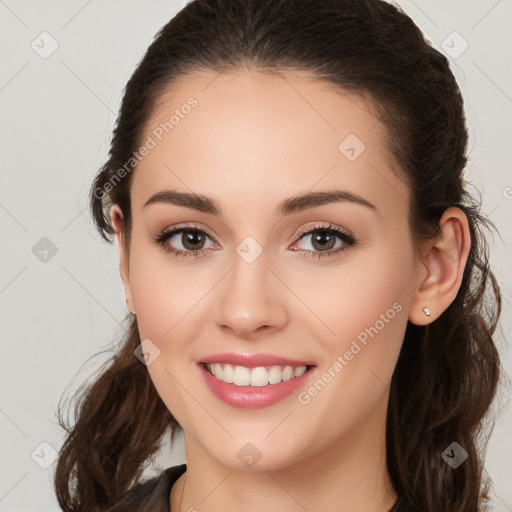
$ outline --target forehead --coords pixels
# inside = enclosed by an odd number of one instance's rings
[[[137,166],[132,186],[132,203],[139,206],[153,193],[170,188],[221,197],[232,192],[230,199],[244,196],[246,200],[261,201],[262,197],[275,199],[312,189],[343,188],[359,193],[375,203],[384,194],[405,199],[408,192],[393,170],[394,162],[385,143],[386,129],[373,113],[368,103],[361,97],[336,89],[332,85],[297,72],[264,73],[252,70],[220,74],[203,71],[185,76],[160,96],[144,129],[142,141],[151,139],[153,147]]]

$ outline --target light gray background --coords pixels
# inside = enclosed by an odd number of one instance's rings
[[[1,49],[0,84],[1,130],[0,217],[2,240],[0,268],[1,350],[0,402],[0,511],[59,511],[54,495],[52,451],[60,448],[64,435],[55,425],[56,404],[68,385],[73,392],[110,355],[109,351],[87,360],[110,345],[122,331],[126,311],[117,260],[117,248],[102,242],[94,230],[87,207],[87,194],[93,175],[104,161],[123,87],[155,34],[185,2],[155,0],[148,2],[129,0],[54,0],[50,1],[0,0],[0,41]],[[510,340],[511,283],[510,260],[505,248],[511,246],[512,183],[510,146],[512,109],[511,34],[512,4],[510,0],[402,1],[397,2],[417,23],[434,46],[452,54],[452,67],[464,95],[470,131],[470,161],[466,175],[482,193],[484,209],[502,233],[492,244],[492,261],[505,298],[499,347],[505,369],[511,375],[512,361],[505,340]],[[495,408],[500,414],[488,448],[487,470],[494,479],[496,510],[512,511],[512,460],[510,391],[505,388]],[[159,469],[185,461],[181,442],[171,452],[168,446],[159,457]],[[44,237],[48,237],[58,250],[41,262],[32,249]],[[46,31],[59,43],[56,52],[44,59],[30,46],[33,42],[48,51],[50,39],[39,34]],[[464,48],[464,39],[470,46],[460,55],[454,56]]]

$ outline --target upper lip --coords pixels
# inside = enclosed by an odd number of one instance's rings
[[[279,365],[296,367],[303,366],[314,366],[314,363],[310,361],[300,361],[288,358],[281,357],[266,353],[248,354],[226,353],[219,353],[201,359],[200,363],[210,363],[231,364],[237,366],[242,366],[250,368],[262,366],[268,366]]]

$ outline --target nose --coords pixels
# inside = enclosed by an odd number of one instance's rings
[[[275,274],[267,265],[264,252],[251,264],[238,257],[234,258],[234,266],[228,274],[219,285],[217,324],[220,328],[231,333],[237,337],[251,340],[255,340],[262,336],[267,337],[272,333],[283,329],[288,321],[288,314],[285,302],[287,294],[285,287]]]

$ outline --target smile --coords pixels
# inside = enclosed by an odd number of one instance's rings
[[[198,363],[197,367],[206,386],[217,398],[226,404],[236,408],[253,409],[268,407],[296,393],[315,377],[319,370],[317,366],[303,365],[294,367],[286,365],[278,365],[255,367],[250,368],[226,363]]]

